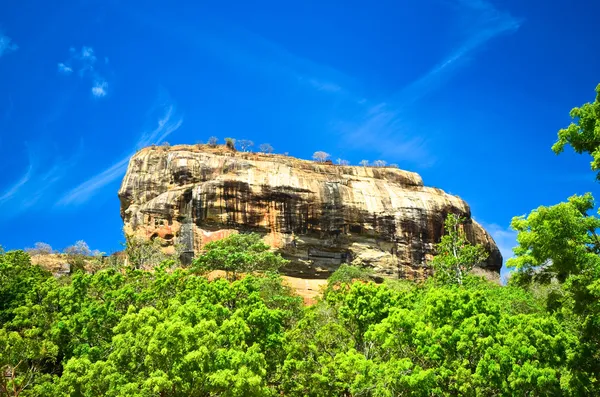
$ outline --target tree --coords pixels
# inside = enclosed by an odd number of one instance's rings
[[[343,264],[328,278],[328,287],[330,288],[344,284],[350,284],[356,281],[361,281],[365,282],[372,281],[374,274],[371,269],[351,265]]]
[[[330,154],[327,153],[323,151],[316,151],[315,153],[314,151],[312,158],[317,161],[322,162],[323,162],[330,158]]]
[[[360,162],[360,166],[361,165],[365,167],[369,166],[369,161],[367,160],[361,160]]]
[[[259,146],[259,150],[264,153],[271,153],[275,150],[273,148],[270,144],[266,143],[264,143]]]
[[[86,260],[90,257],[92,253],[85,241],[79,240],[73,245],[66,248],[64,252],[67,258],[67,262],[70,266],[69,273],[74,273],[79,270],[83,271],[85,270]]]
[[[226,146],[229,149],[235,151],[236,149],[235,145],[236,143],[236,139],[227,137],[229,138],[225,138]]]
[[[375,160],[373,163],[374,166],[379,167],[383,167],[387,164],[386,161],[382,160]]]
[[[218,142],[218,138],[214,136],[210,136],[207,142],[209,146],[214,147],[216,146]]]
[[[254,142],[250,140],[242,139],[243,140],[238,140],[237,143],[243,152],[249,151],[251,147],[255,146],[254,145]]]
[[[257,271],[275,271],[288,262],[279,255],[269,251],[270,247],[264,243],[258,234],[252,233],[250,234],[234,234],[226,238],[216,241],[208,243],[204,248],[205,252],[196,259],[193,263],[194,270],[202,272],[216,270],[225,270],[227,280],[236,280],[237,274],[243,272],[247,273]]]
[[[465,219],[453,214],[449,214],[445,221],[445,229],[446,233],[436,247],[437,254],[434,258],[432,263],[436,278],[444,283],[455,284],[462,285],[465,277],[475,265],[484,262],[487,258],[488,254],[480,244],[474,245],[470,244],[466,238],[461,226],[465,221]]]
[[[338,158],[337,160],[337,164],[343,166],[347,166],[349,165],[349,161],[347,160],[343,160],[345,159]]]
[[[19,332],[9,331],[0,327],[0,395],[17,397],[29,390],[35,383],[35,378],[39,376],[45,361],[51,361],[55,359],[58,352],[57,346],[50,342],[36,337],[35,333],[26,333],[23,337]]]
[[[175,246],[175,251],[172,255],[166,254],[163,248],[163,240],[158,237],[148,240],[132,235],[126,236],[125,251],[129,266],[136,269],[151,269],[170,259],[174,260],[178,260],[181,250],[181,246]]]
[[[580,107],[576,107],[571,110],[570,115],[573,120],[571,124],[565,129],[561,129],[558,133],[558,139],[551,149],[557,154],[561,153],[567,144],[571,146],[578,154],[587,153],[592,156],[591,169],[597,172],[596,179],[600,181],[600,83],[596,88],[596,97],[594,103],[587,103]]]
[[[36,255],[48,255],[54,253],[54,251],[50,245],[46,243],[42,242],[36,242],[33,248],[26,248],[24,251],[33,256]]]
[[[573,361],[578,371],[590,374],[600,373],[600,336],[598,332],[600,325],[600,239],[597,232],[600,227],[600,218],[588,214],[594,207],[594,201],[591,193],[580,196],[572,196],[565,202],[548,207],[540,206],[528,215],[513,218],[511,225],[518,233],[517,238],[518,246],[513,249],[515,256],[507,261],[507,267],[518,270],[510,277],[509,284],[536,290],[546,287],[543,297],[547,311],[556,313],[579,332],[580,345],[577,356]],[[600,380],[587,374],[584,378],[589,383],[586,394],[595,395],[600,391]]]
[[[507,266],[529,275],[538,282],[547,283],[554,279],[562,283],[570,276],[580,274],[587,271],[590,265],[597,266],[600,252],[600,238],[597,234],[600,224],[600,219],[587,213],[594,208],[594,199],[590,192],[582,196],[573,195],[565,202],[549,207],[541,206],[531,212],[527,217],[521,216],[513,218],[510,226],[518,232],[517,238],[518,246],[514,248],[515,256],[507,261]]]

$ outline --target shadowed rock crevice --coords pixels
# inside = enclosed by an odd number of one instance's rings
[[[125,232],[147,238],[170,235],[169,243],[182,245],[190,257],[206,243],[233,233],[253,231],[262,234],[266,242],[292,261],[284,270],[286,274],[308,278],[325,278],[343,263],[353,263],[371,267],[382,276],[416,279],[427,276],[435,245],[442,237],[446,215],[452,213],[468,218],[464,228],[468,241],[482,244],[491,255],[481,267],[497,275],[502,263],[500,252],[490,235],[472,219],[469,206],[461,199],[436,188],[425,187],[417,174],[392,168],[340,166],[295,159],[285,156],[235,153],[205,146],[176,146],[169,148],[145,148],[133,156],[119,193]]]

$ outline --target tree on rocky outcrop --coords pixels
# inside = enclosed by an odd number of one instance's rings
[[[346,166],[349,165],[349,161],[347,160],[343,160],[345,159],[338,158],[336,161],[338,165]]]
[[[359,266],[343,264],[327,279],[328,285],[328,289],[338,287],[343,284],[347,284],[349,285],[356,281],[368,282],[373,280],[374,276],[374,273],[371,269]]]
[[[216,146],[218,142],[218,138],[214,136],[210,136],[207,142],[207,143],[209,146],[214,147]]]
[[[571,146],[578,154],[587,153],[592,156],[591,169],[597,172],[596,179],[600,182],[600,83],[596,88],[596,97],[594,103],[586,103],[580,107],[576,107],[570,111],[570,115],[573,121],[567,128],[561,129],[558,133],[558,139],[551,149],[557,154],[561,153],[567,144]]]
[[[386,167],[384,166],[388,163],[386,161],[382,160],[375,160],[373,163],[374,166],[377,167]]]
[[[126,236],[125,251],[128,266],[137,269],[150,269],[155,267],[167,260],[173,260],[177,261],[181,252],[182,248],[176,244],[175,248],[175,252],[172,254],[165,253],[163,247],[163,241],[159,236],[150,240],[131,235],[128,236]]]
[[[72,274],[77,271],[85,269],[86,259],[92,255],[92,252],[89,248],[88,244],[82,240],[78,240],[74,245],[67,247],[64,251],[65,256],[69,265],[69,272]]]
[[[454,214],[449,214],[445,221],[445,229],[446,233],[436,247],[437,255],[433,258],[434,277],[443,283],[462,285],[465,277],[475,265],[483,263],[487,259],[488,254],[480,244],[473,245],[467,240],[464,232],[461,226],[465,223],[465,219]]]
[[[235,144],[236,146],[236,139],[227,137],[226,139],[225,137],[225,143],[227,148],[234,151],[236,150]]]
[[[32,256],[37,255],[48,255],[54,253],[54,251],[50,245],[46,243],[42,242],[36,242],[33,248],[26,248],[25,250],[28,254]]]
[[[275,150],[273,148],[270,144],[266,143],[264,143],[259,146],[259,148],[260,152],[267,153],[271,153]]]
[[[365,167],[369,166],[369,161],[367,160],[361,160],[360,162],[360,166],[361,165]]]
[[[238,140],[237,143],[243,152],[249,151],[254,145],[254,142],[250,140],[242,139],[243,140]]]
[[[256,271],[275,271],[288,262],[279,255],[270,251],[270,247],[264,243],[258,234],[252,233],[250,234],[234,234],[226,238],[208,243],[204,248],[204,253],[193,261],[193,269],[200,273],[216,270],[222,270],[226,272],[226,278],[231,281],[236,280],[238,273],[248,273]]]
[[[329,159],[331,155],[323,151],[316,151],[315,153],[314,151],[312,158],[317,161],[322,162],[323,162]]]

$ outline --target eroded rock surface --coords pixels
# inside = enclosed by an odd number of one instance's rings
[[[154,147],[143,149],[133,156],[119,192],[125,232],[146,238],[162,237],[168,245],[181,244],[190,256],[208,242],[239,232],[253,231],[262,234],[266,242],[277,249],[292,262],[283,272],[289,275],[307,278],[325,278],[343,262],[367,265],[383,276],[416,279],[427,275],[435,244],[442,237],[444,220],[448,213],[460,214],[468,219],[465,229],[469,241],[483,245],[490,253],[488,261],[479,267],[497,275],[503,259],[492,237],[471,218],[469,206],[461,199],[436,188],[426,187],[418,174],[393,168],[332,165],[277,155],[231,152],[223,147],[195,146]]]

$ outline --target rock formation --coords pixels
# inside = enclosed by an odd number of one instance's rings
[[[237,232],[255,231],[263,235],[265,241],[291,261],[283,273],[306,278],[325,278],[343,262],[372,267],[381,276],[416,279],[426,276],[435,246],[442,236],[444,220],[449,212],[468,218],[464,228],[469,241],[483,245],[490,254],[487,262],[478,266],[498,277],[503,258],[491,236],[471,218],[470,208],[463,200],[432,187],[425,187],[419,174],[387,167],[341,166],[297,159],[280,155],[232,152],[221,146],[211,147],[207,145],[150,147],[141,150],[133,156],[119,192],[125,233],[150,239],[161,236],[167,246],[181,245],[189,257],[200,250],[206,243]]]

